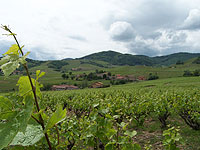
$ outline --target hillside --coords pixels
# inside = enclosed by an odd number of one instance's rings
[[[107,62],[113,65],[128,65],[132,66],[137,65],[144,65],[149,66],[153,65],[153,62],[151,58],[147,56],[142,55],[138,55],[124,54],[113,51],[105,51],[97,53],[96,53],[89,55],[86,56],[79,59],[99,60]]]
[[[191,53],[179,52],[181,53],[176,53],[164,56],[161,56],[153,57],[153,61],[154,60],[156,64],[163,65],[168,65],[166,66],[174,64],[178,61],[184,62],[189,60],[190,59],[195,58],[200,56],[200,53]]]
[[[174,64],[178,61],[180,61],[184,62],[190,59],[200,56],[200,53],[183,53],[183,52],[171,54],[170,55],[162,56],[150,57],[142,55],[120,54],[122,53],[120,53],[112,51],[104,51],[102,52],[96,53],[80,58],[80,59],[99,60],[107,62],[114,65],[128,65],[132,66],[137,65],[156,66],[166,65],[167,66]]]
[[[109,50],[110,51],[104,51],[96,53],[91,54],[80,58],[75,59],[69,58],[58,60],[41,61],[37,60],[27,59],[29,69],[30,68],[40,66],[44,64],[56,71],[60,71],[69,70],[72,68],[83,67],[83,70],[88,70],[92,69],[96,67],[104,68],[108,68],[113,65],[120,66],[128,65],[131,66],[141,65],[148,66],[169,66],[175,64],[179,61],[181,62],[185,62],[193,58],[195,58],[200,57],[200,53],[187,53],[181,52],[163,56],[149,57],[144,55],[140,55],[124,54],[117,52]]]

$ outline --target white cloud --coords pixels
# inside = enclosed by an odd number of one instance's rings
[[[194,9],[190,10],[188,17],[185,19],[183,25],[181,27],[182,29],[186,29],[191,30],[200,29],[200,10],[198,9]]]
[[[133,28],[131,24],[127,22],[123,22],[117,21],[119,22],[113,22],[115,23],[111,24],[109,32],[113,40],[120,41],[128,41],[134,38],[135,36]]]

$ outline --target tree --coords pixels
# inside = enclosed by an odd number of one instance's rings
[[[149,74],[148,80],[154,80],[159,79],[159,76],[157,74],[153,75],[154,74],[150,73]]]
[[[194,76],[200,76],[200,70],[198,69],[199,70],[195,70],[193,73]]]
[[[187,70],[185,70],[183,76],[193,76],[193,73],[191,71]]]
[[[103,79],[106,79],[107,77],[107,75],[105,74],[103,74]]]
[[[66,73],[62,74],[62,78],[65,79],[66,79],[66,74],[64,74]]]
[[[71,77],[71,79],[72,81],[75,77],[73,74]]]
[[[183,65],[185,63],[183,61],[179,60],[176,62],[176,65]]]

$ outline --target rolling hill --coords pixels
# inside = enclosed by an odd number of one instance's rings
[[[200,53],[183,53],[183,52],[171,54],[170,55],[162,56],[150,57],[142,55],[138,55],[124,54],[113,51],[104,51],[102,52],[96,53],[80,58],[80,59],[99,60],[107,62],[114,65],[128,65],[132,66],[136,65],[155,66],[160,66],[164,65],[168,66],[174,64],[178,61],[180,61],[184,62],[190,59],[200,56]]]

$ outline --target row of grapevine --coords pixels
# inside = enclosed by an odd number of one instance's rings
[[[70,147],[76,149],[87,149],[91,148],[98,149],[130,149],[130,147],[125,148],[128,146],[136,147],[139,149],[140,145],[136,144],[132,137],[138,133],[129,127],[133,125],[142,127],[146,119],[152,116],[156,116],[160,123],[161,128],[166,128],[167,124],[167,120],[170,115],[180,115],[186,123],[188,125],[195,130],[199,130],[200,116],[199,118],[200,102],[199,100],[200,96],[197,90],[184,92],[177,90],[170,91],[168,90],[163,91],[157,90],[141,91],[143,90],[93,90],[89,91],[85,90],[86,91],[70,92],[45,92],[41,103],[49,112],[54,111],[56,105],[61,104],[67,111],[67,117],[65,121],[59,125],[60,138],[65,141],[65,145],[60,145],[60,147]],[[54,145],[58,144],[56,140]]]

